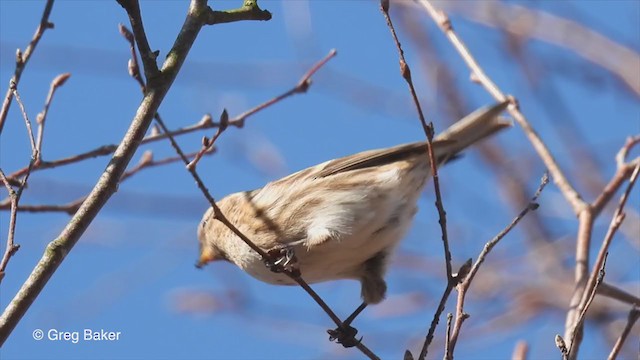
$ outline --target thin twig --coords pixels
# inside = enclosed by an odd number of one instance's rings
[[[18,205],[16,210],[19,212],[44,213],[45,212],[63,212],[72,215],[76,212],[82,203],[86,200],[86,196],[83,196],[66,204],[60,205],[52,205],[44,204],[32,205],[26,204],[22,205]],[[181,160],[181,158],[176,156],[168,157],[158,160],[154,160],[151,151],[146,151],[142,156],[139,162],[135,166],[124,173],[120,179],[120,184],[134,175],[145,169],[164,165],[177,162]],[[0,210],[4,210],[11,209],[10,201],[3,201],[0,205]],[[186,155],[189,158],[193,158],[198,152],[193,152]],[[212,154],[215,150],[215,148],[206,153],[206,155]]]
[[[517,342],[512,355],[512,360],[526,360],[529,347],[527,342],[523,340],[521,340]]]
[[[156,77],[160,74],[156,60],[158,53],[151,50],[144,28],[138,0],[116,0],[125,10],[129,17],[130,22],[140,54],[144,69],[145,77],[148,84],[156,81]]]
[[[129,74],[139,85],[143,94],[146,92],[146,85],[140,74],[137,55],[135,48],[135,39],[133,34],[124,24],[119,24],[118,27],[121,34],[127,41],[129,44],[131,56],[129,60],[128,66],[128,70]]]
[[[203,146],[202,151],[206,151],[206,149],[213,145],[217,139],[226,129],[228,125],[233,125],[239,128],[243,128],[245,119],[254,114],[266,108],[291,96],[297,94],[305,93],[311,84],[311,77],[332,58],[337,55],[337,49],[332,49],[327,55],[315,64],[306,72],[295,86],[289,90],[254,108],[241,114],[232,120],[229,119],[225,109],[222,113],[217,131],[213,136],[211,140],[206,140],[207,145]],[[187,166],[195,167],[200,157],[196,156],[192,162]]]
[[[593,225],[593,217],[588,203],[585,202],[566,177],[548,148],[526,118],[519,109],[517,100],[511,96],[507,97],[486,74],[472,55],[465,44],[454,30],[451,22],[446,13],[436,8],[427,0],[415,0],[423,7],[446,36],[465,62],[471,71],[473,79],[481,84],[493,97],[499,101],[509,100],[511,104],[508,111],[524,131],[530,142],[549,171],[554,182],[579,219],[579,229],[576,241],[575,272],[575,289],[570,304],[565,327],[567,331],[575,321],[577,314],[576,309],[584,290],[589,271],[588,267],[591,232]]]
[[[39,165],[33,168],[33,172],[40,170],[48,169],[79,162],[88,159],[111,154],[117,149],[117,145],[113,144],[109,145],[104,145],[90,151],[76,155],[51,161],[40,161]],[[23,176],[27,173],[28,167],[20,169],[9,175],[9,179],[17,182],[19,178]]]
[[[452,324],[453,314],[451,313],[447,313],[446,331],[445,336],[444,359],[446,360],[451,359],[447,356],[450,354],[451,326]]]
[[[499,241],[505,236],[531,211],[536,210],[539,206],[537,200],[545,187],[549,183],[549,178],[546,172],[541,178],[540,184],[527,206],[517,215],[509,225],[488,242],[487,242],[470,271],[468,276],[461,285],[466,290],[477,273],[481,265],[488,254]]]
[[[597,288],[597,294],[604,296],[626,303],[630,305],[640,306],[640,298],[637,296],[629,293],[610,284],[606,282],[602,282]]]
[[[389,14],[389,0],[381,0],[380,7],[390,31],[399,55],[400,71],[403,78],[406,81],[423,129],[427,139],[427,146],[436,197],[436,207],[438,211],[444,249],[447,280],[451,281],[452,276],[451,255],[449,247],[447,230],[446,229],[446,213],[442,203],[437,165],[433,150],[433,145],[434,129],[432,123],[427,124],[424,114],[412,81],[410,68],[404,57],[404,52],[397,36],[396,32]]]
[[[424,8],[447,37],[470,69],[474,77],[497,101],[502,102],[507,100],[511,100],[512,104],[507,110],[520,125],[549,171],[552,178],[566,199],[572,206],[574,213],[579,214],[583,209],[587,207],[587,204],[569,182],[545,144],[526,118],[520,111],[517,102],[514,98],[506,96],[498,87],[486,74],[469,51],[466,45],[453,29],[452,23],[446,13],[436,8],[427,0],[415,0]]]
[[[563,100],[563,95],[553,81],[540,82],[539,79],[550,79],[552,65],[542,57],[533,54],[531,47],[525,45],[529,37],[521,33],[516,34],[500,27],[502,36],[507,40],[506,50],[520,67],[530,91],[534,94],[538,103],[545,104],[543,108],[548,118],[553,118],[558,120],[552,128],[562,139],[559,143],[564,147],[570,157],[576,159],[574,172],[581,174],[590,174],[590,176],[577,176],[576,181],[581,183],[590,195],[599,193],[604,181],[599,170],[599,165],[595,155],[597,147],[590,146],[577,121]],[[522,27],[528,27],[522,23]]]
[[[182,158],[178,156],[167,157],[159,160],[154,160],[153,156],[151,151],[147,151],[143,153],[138,164],[123,174],[120,180],[122,182],[126,180],[141,171],[141,170],[173,163],[178,162],[182,160]],[[198,152],[193,152],[185,155],[187,158],[191,158],[195,157]],[[205,155],[209,155],[215,153],[215,147],[205,153]]]
[[[17,252],[20,247],[19,245],[15,244],[15,228],[17,220],[17,212],[19,209],[19,202],[31,172],[29,170],[18,187],[17,191],[12,188],[8,180],[0,168],[0,175],[1,179],[8,191],[10,200],[10,216],[9,227],[5,252],[0,263],[0,283],[2,280],[6,272],[6,268],[11,257]],[[35,161],[32,157],[30,161],[30,166],[34,165]]]
[[[10,217],[7,244],[2,260],[0,260],[0,283],[4,277],[6,268],[10,259],[19,249],[19,245],[15,245],[15,229],[17,218],[17,213],[19,206],[19,202],[23,191],[27,184],[28,179],[34,166],[39,160],[40,152],[35,140],[30,122],[26,110],[17,90],[16,83],[12,80],[10,88],[21,110],[23,118],[25,122],[31,146],[32,154],[25,175],[19,183],[17,191],[13,189],[10,181],[0,169],[0,176],[9,194],[10,212]],[[46,110],[50,101],[49,96],[45,105]],[[41,143],[41,131],[39,131],[40,135],[40,145]]]
[[[65,83],[71,75],[70,73],[65,73],[60,75],[59,75],[51,82],[50,89],[46,98],[43,110],[37,115],[36,120],[38,124],[37,138],[36,142],[37,156],[35,167],[41,161],[42,155],[42,146],[44,131],[47,115],[55,93],[57,89]]]
[[[563,48],[586,60],[590,63],[596,64],[620,80],[635,97],[640,96],[640,83],[637,76],[637,65],[640,60],[637,50],[624,44],[613,40],[594,28],[586,26],[578,21],[574,20],[524,4],[520,5],[514,3],[487,1],[463,2],[448,1],[442,2],[445,7],[470,21],[490,27],[503,29],[508,33],[528,39],[534,39]]]
[[[432,341],[436,326],[439,322],[439,318],[443,311],[447,300],[453,288],[457,283],[452,273],[452,258],[449,246],[446,222],[446,212],[443,205],[436,162],[433,147],[434,128],[431,122],[427,123],[412,80],[410,68],[404,57],[404,52],[398,38],[389,13],[390,0],[381,0],[380,5],[380,9],[385,19],[392,36],[395,45],[398,52],[401,75],[407,84],[421,123],[424,132],[427,139],[427,149],[436,198],[435,205],[438,212],[443,244],[446,270],[447,283],[446,287],[428,331],[420,354],[418,360],[424,360],[428,351],[428,347]]]
[[[572,296],[570,300],[569,307],[565,321],[565,330],[564,339],[570,341],[573,337],[571,333],[573,326],[576,322],[579,314],[579,307],[582,296],[586,290],[586,287],[589,276],[589,271],[588,267],[589,261],[592,236],[595,219],[589,207],[579,214],[578,219],[578,227],[576,239],[574,280],[575,284]],[[577,339],[581,340],[582,329],[580,326]],[[569,347],[573,346],[570,344],[565,344]]]
[[[435,331],[439,322],[440,316],[444,312],[446,303],[452,291],[461,279],[464,279],[467,275],[471,267],[472,262],[469,258],[460,268],[457,274],[452,275],[453,281],[447,281],[447,284],[432,318],[432,320],[419,355],[417,359],[421,360],[425,359],[428,353],[428,349],[434,338]],[[450,349],[450,340],[447,349]]]
[[[636,135],[628,138],[622,148],[620,149],[615,158],[618,171],[591,205],[592,210],[595,215],[599,214],[621,186],[631,175],[636,164],[640,162],[640,156],[631,161],[626,161],[628,154],[634,146],[640,143],[640,135]]]
[[[23,54],[18,48],[16,55],[16,65],[13,77],[11,78],[9,87],[4,98],[0,112],[0,134],[1,134],[7,117],[13,96],[12,87],[16,87],[19,83],[23,72],[36,47],[37,46],[45,31],[54,27],[53,23],[49,22],[49,18],[53,6],[54,0],[48,0],[46,4],[39,24],[29,44]]]
[[[594,215],[599,215],[601,212],[610,201],[623,184],[629,179],[633,172],[636,164],[640,163],[640,159],[636,159],[636,161],[624,165],[618,168],[618,169],[612,178],[592,204],[591,208]]]
[[[400,14],[404,20],[405,30],[409,34],[419,53],[423,70],[437,81],[436,93],[444,99],[437,102],[444,104],[445,110],[449,115],[450,120],[457,120],[469,113],[469,107],[462,95],[461,86],[457,85],[450,61],[446,60],[440,52],[436,51],[428,35],[430,32],[420,18],[409,14],[415,11],[415,6],[409,3],[401,2],[402,8]],[[500,183],[495,187],[502,189],[509,198],[509,203],[514,211],[520,211],[523,203],[528,202],[530,197],[524,174],[519,170],[514,162],[507,159],[509,152],[501,148],[497,143],[485,142],[477,145],[477,149],[483,160],[496,172],[502,174],[499,178]],[[543,261],[535,261],[535,266],[544,271],[554,271],[560,268],[562,261],[559,257],[559,253],[552,251],[548,244],[552,238],[550,230],[537,212],[528,214],[528,221],[521,223],[528,240],[527,245],[534,248],[534,253],[546,252],[542,257]]]
[[[243,6],[237,9],[221,11],[215,11],[210,8],[207,9],[207,17],[205,21],[207,25],[211,25],[245,20],[269,21],[272,17],[271,13],[267,10],[262,10],[258,5],[256,0],[244,0]]]
[[[626,142],[620,150],[616,156],[616,163],[619,168],[623,167],[627,164],[626,161],[628,154],[634,146],[640,143],[640,135],[638,135],[627,138]]]
[[[611,221],[610,225],[604,238],[592,270],[583,291],[581,300],[577,308],[579,316],[574,321],[569,332],[571,340],[568,345],[570,358],[577,356],[577,349],[580,341],[574,341],[580,338],[582,330],[583,320],[599,284],[602,280],[602,272],[606,263],[606,259],[609,247],[615,234],[625,218],[624,208],[632,189],[636,182],[640,171],[640,162],[635,167],[625,190],[620,199]]]
[[[302,278],[301,276],[291,276],[292,274],[286,270],[285,274],[290,277],[304,289],[316,302],[327,314],[338,327],[338,328],[342,328],[343,324],[341,320],[324,301]],[[379,360],[379,357],[372,351],[360,340],[356,343],[356,347],[367,357],[372,360]]]
[[[424,131],[427,138],[428,152],[436,197],[435,205],[438,211],[444,250],[447,280],[447,285],[424,342],[419,358],[421,360],[425,359],[440,315],[444,309],[444,305],[453,288],[465,277],[470,283],[477,269],[493,246],[518,222],[519,218],[503,233],[499,235],[495,242],[488,244],[475,266],[470,270],[474,272],[467,277],[468,266],[460,268],[465,270],[463,275],[459,274],[455,277],[452,273],[451,259],[446,222],[446,212],[443,205],[436,163],[432,143],[434,134],[433,123],[427,124],[412,81],[410,69],[405,59],[403,51],[389,14],[389,0],[382,0],[380,7],[391,33],[399,55],[401,74],[407,83]],[[453,351],[462,322],[469,316],[459,311],[456,317],[456,329],[451,337],[445,358],[452,358]],[[548,180],[545,175],[543,183],[534,197],[533,203]],[[530,206],[520,216],[524,216],[529,210],[536,209]],[[503,96],[498,101],[504,101],[507,99]]]
[[[458,299],[456,310],[456,318],[451,338],[451,358],[454,352],[463,322],[470,316],[464,312],[464,306],[466,295],[480,267],[489,253],[498,243],[505,236],[531,211],[535,210],[539,207],[537,200],[543,190],[549,181],[547,172],[542,177],[538,188],[528,204],[512,221],[512,222],[492,239],[486,243],[478,258],[471,268],[467,276],[461,282],[458,286]]]
[[[629,313],[627,321],[625,326],[622,332],[616,341],[608,357],[608,360],[615,360],[617,357],[624,343],[635,323],[640,317],[640,311],[637,306],[633,306]]]
[[[206,136],[202,138],[202,147],[193,159],[187,165],[188,168],[195,168],[196,165],[202,157],[204,153],[214,146],[215,143],[221,134],[227,129],[229,121],[228,113],[226,109],[224,109],[220,117],[220,125],[214,135],[211,139],[207,138]]]
[[[624,162],[632,147],[638,143],[638,137],[633,137],[628,139],[616,156],[618,170],[611,181],[606,185],[603,191],[588,209],[579,214],[578,240],[576,250],[577,257],[576,274],[576,286],[570,302],[570,308],[565,323],[565,339],[572,341],[567,344],[570,351],[567,356],[571,359],[577,358],[579,344],[582,340],[583,322],[578,316],[584,312],[594,287],[599,291],[600,286],[596,286],[598,276],[597,272],[601,267],[613,236],[621,224],[624,217],[620,204],[615,211],[610,226],[601,246],[596,262],[590,274],[588,270],[588,256],[595,217],[611,199],[627,178],[629,178],[628,188],[620,200],[625,202],[637,176],[638,167],[640,167],[640,157],[630,162]],[[577,345],[572,342],[576,341]]]
[[[11,257],[17,252],[20,246],[14,243],[15,235],[15,227],[17,216],[17,210],[19,198],[19,194],[15,191],[9,183],[2,169],[0,169],[0,178],[5,186],[9,194],[11,204],[10,206],[11,210],[9,222],[9,227],[5,251],[0,264],[0,284],[4,277],[7,265]]]
[[[17,206],[16,211],[20,212],[37,213],[56,212],[60,212],[65,213],[69,215],[74,215],[87,197],[83,196],[66,204],[59,205],[41,204],[34,205],[26,204],[21,204]],[[10,202],[3,202],[0,206],[0,210],[5,210],[10,209]]]
[[[578,332],[577,329],[582,326],[586,317],[586,314],[590,305],[595,298],[598,288],[604,279],[605,273],[606,262],[608,255],[608,251],[605,255],[600,269],[599,269],[597,278],[593,288],[591,289],[587,297],[584,308],[583,306],[577,318],[575,326],[575,330],[571,334],[572,338],[570,339],[568,352],[570,356],[573,348],[576,344],[575,340]],[[589,290],[589,287],[585,288]]]
[[[232,118],[228,120],[228,125],[240,128],[244,126],[245,120],[256,113],[269,107],[292,95],[305,92],[309,86],[311,76],[325,64],[328,60],[336,55],[337,51],[335,49],[330,51],[326,57],[316,64],[305,74],[294,88]],[[41,161],[32,171],[36,171],[68,165],[86,160],[92,158],[109,155],[114,152],[117,147],[114,143],[108,145],[104,145],[83,153],[64,158],[57,159],[52,161]],[[166,139],[169,135],[176,136],[187,134],[211,128],[219,127],[221,124],[212,120],[210,115],[206,115],[198,122],[189,126],[175,130],[169,133],[153,133],[146,136],[141,142],[141,144],[146,144]],[[7,177],[13,183],[18,183],[17,179],[26,173],[27,167],[15,171]]]
[[[15,83],[12,83],[10,87],[17,102],[21,110],[27,131],[29,140],[31,145],[32,153],[32,157],[34,160],[38,158],[38,152],[32,128],[31,123],[23,103],[19,94]]]

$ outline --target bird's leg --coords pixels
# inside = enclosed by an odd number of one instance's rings
[[[293,247],[288,247],[273,249],[267,252],[271,259],[265,260],[265,265],[272,271],[276,273],[288,272],[294,276],[300,276],[300,272],[296,256]]]
[[[377,253],[373,256],[363,263],[361,282],[362,286],[362,294],[363,302],[338,328],[328,331],[331,341],[336,340],[345,347],[350,347],[357,346],[362,339],[358,340],[355,337],[358,330],[350,325],[356,317],[366,308],[369,303],[378,303],[383,300],[387,289],[386,284],[383,278],[388,256],[388,250],[384,250]]]
[[[366,308],[368,304],[364,302],[362,304],[358,306],[358,307],[343,323],[343,325],[350,325],[357,316]]]
[[[330,336],[330,341],[336,341],[341,344],[346,348],[357,346],[361,342],[362,338],[358,339],[354,338],[357,334],[358,330],[350,325],[359,314],[367,307],[367,303],[363,302],[349,317],[342,322],[342,325],[335,329],[331,330],[327,330],[327,332]]]

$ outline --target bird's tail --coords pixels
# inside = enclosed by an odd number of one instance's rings
[[[499,117],[500,113],[507,107],[508,103],[504,102],[490,107],[481,108],[460,120],[435,138],[433,142],[434,155],[438,164],[442,164],[456,157],[458,153],[470,145],[487,137],[502,129],[511,126],[511,122]],[[326,162],[317,166],[313,172],[305,172],[305,176],[312,176],[316,178],[321,178],[344,172],[360,169],[379,166],[409,159],[426,159],[427,143],[423,141],[380,149],[367,151]],[[290,180],[292,176],[301,176],[297,173],[278,181]]]
[[[434,140],[434,144],[438,144],[434,148],[436,158],[445,159],[453,157],[461,151],[471,145],[505,128],[512,126],[512,122],[499,116],[501,112],[505,110],[508,105],[507,101],[491,106],[481,108],[468,115],[455,123],[446,130],[438,135]]]

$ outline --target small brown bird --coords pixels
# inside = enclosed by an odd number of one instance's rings
[[[367,151],[329,161],[300,171],[255,190],[231,194],[217,203],[221,211],[238,229],[260,248],[268,252],[274,250],[293,250],[302,278],[309,283],[343,279],[353,279],[361,281],[361,295],[365,304],[376,304],[384,299],[387,287],[384,278],[390,255],[407,231],[417,210],[417,201],[424,186],[431,174],[426,142],[417,142],[383,149]],[[199,267],[215,260],[230,261],[257,279],[271,284],[292,285],[297,284],[286,275],[271,271],[257,254],[224,225],[213,218],[212,208],[205,213],[198,229],[200,248]],[[433,140],[433,151],[439,165],[455,157],[460,151],[510,125],[498,116],[507,106],[506,102],[478,110],[459,121]]]

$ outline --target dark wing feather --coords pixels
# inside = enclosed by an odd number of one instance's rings
[[[426,161],[427,153],[427,147],[426,142],[416,142],[397,146],[390,148],[369,151],[330,161],[325,167],[313,175],[314,178],[320,178],[330,176],[336,174],[359,169],[380,166],[403,160],[417,156],[424,155]],[[433,142],[433,146],[441,146],[454,141],[448,140],[438,140]],[[439,162],[445,159],[438,159]]]

